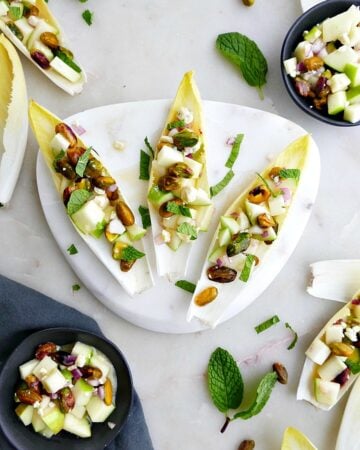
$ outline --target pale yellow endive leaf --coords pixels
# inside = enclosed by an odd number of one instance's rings
[[[307,437],[301,432],[297,429],[292,427],[288,427],[284,433],[282,445],[280,450],[318,450]]]

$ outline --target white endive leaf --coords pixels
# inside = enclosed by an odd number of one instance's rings
[[[112,246],[103,234],[100,239],[80,232],[72,221],[75,229],[93,252],[111,273],[130,296],[137,294],[153,286],[153,281],[151,271],[146,256],[137,260],[131,270],[127,272],[121,271],[119,262],[112,258]],[[53,164],[54,156],[51,148],[50,143],[55,134],[55,126],[62,121],[57,117],[32,100],[29,108],[30,122],[34,133],[38,141],[43,156],[52,176],[56,190],[62,199],[65,178],[53,169]],[[144,252],[142,241],[135,241],[134,246],[140,251]],[[119,190],[119,198],[129,205],[121,191],[121,185],[117,183]],[[86,148],[90,147],[82,141],[80,137],[77,137],[78,145]],[[92,156],[100,160],[100,157],[92,150]],[[64,214],[67,214],[64,206]]]
[[[346,302],[347,300],[358,287],[360,278],[360,260],[329,260],[325,261],[320,261],[310,265],[311,271],[311,282],[306,291],[311,295],[315,297],[342,302]]]
[[[84,70],[76,60],[77,65],[82,69],[81,78],[76,82],[71,82],[51,68],[44,70],[32,59],[29,51],[25,45],[15,35],[8,27],[0,16],[0,29],[6,36],[17,48],[27,58],[45,75],[56,85],[71,95],[79,94],[87,80],[86,74]],[[39,18],[43,18],[48,23],[59,31],[58,37],[61,43],[66,43],[66,39],[63,31],[61,27],[44,0],[36,0],[35,5],[39,10]]]
[[[25,151],[28,131],[27,100],[27,95],[24,75],[21,63],[17,53],[13,46],[2,34],[0,37],[0,204],[4,206],[10,201],[13,192],[19,175]]]
[[[288,427],[284,433],[282,445],[280,450],[318,450],[307,437],[301,432],[297,429],[292,427]]]
[[[360,450],[360,426],[359,428],[360,420],[360,379],[359,377],[354,385],[349,397],[347,403],[343,416],[337,440],[335,450]]]

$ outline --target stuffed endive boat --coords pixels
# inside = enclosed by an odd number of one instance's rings
[[[98,154],[92,147],[87,147],[83,141],[73,132],[71,128],[40,105],[32,101],[29,108],[30,122],[34,133],[37,139],[43,156],[52,176],[56,189],[61,197],[66,211],[75,228],[90,248],[123,287],[130,296],[139,293],[153,285],[151,274],[141,241],[146,232],[143,228],[136,224],[134,215],[115,180],[102,163]]]
[[[230,306],[238,312],[248,306],[268,285],[280,270],[293,250],[306,224],[316,195],[319,179],[319,158],[316,146],[308,134],[291,143],[262,174],[254,174],[254,181],[233,203],[221,217],[209,249],[205,263],[188,311],[188,321],[194,317],[213,327],[221,321]]]
[[[207,230],[211,215],[212,208],[206,170],[206,144],[203,132],[203,116],[200,97],[197,87],[193,78],[193,72],[188,72],[184,76],[179,88],[157,146],[151,168],[148,197],[156,255],[158,274],[162,276],[166,275],[169,279],[174,280],[185,274],[191,249],[191,243],[197,239],[199,232]]]
[[[321,409],[328,410],[334,406],[350,387],[360,372],[360,291],[358,291],[350,302],[333,316],[316,337],[306,352],[306,359],[298,386],[297,400],[306,400]]]
[[[45,0],[20,0],[8,2],[7,0],[0,0],[0,29],[15,46],[29,59],[52,81],[58,86],[70,94],[73,95],[81,92],[86,79],[86,75],[84,71],[74,59],[72,52],[65,45],[65,39],[64,34],[58,22],[51,12]]]
[[[26,147],[28,128],[27,103],[27,97],[26,86],[22,66],[17,53],[12,44],[7,40],[5,36],[1,35],[0,38],[0,140],[0,206],[4,206],[9,202],[16,184],[21,167]]]

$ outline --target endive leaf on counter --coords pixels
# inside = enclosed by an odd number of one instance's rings
[[[318,371],[324,364],[319,365],[307,356],[304,364],[299,383],[297,393],[297,400],[305,400],[311,403],[315,406],[326,411],[331,409],[338,402],[351,386],[358,376],[360,372],[360,353],[356,347],[350,359],[343,358],[343,364],[350,369],[353,363],[351,358],[355,358],[353,367],[349,372],[349,376],[346,382],[341,385],[334,402],[325,403],[316,398],[315,385],[315,379],[320,377]],[[335,325],[339,326],[343,320],[353,317],[352,314],[356,314],[356,318],[351,320],[360,323],[360,314],[352,304],[355,299],[356,303],[360,297],[360,290],[351,297],[350,302],[339,310],[326,324],[321,330],[307,350],[308,355],[310,350],[313,356],[315,351],[318,356],[323,350],[328,353],[322,353],[326,358],[325,363],[336,354],[325,349],[327,346],[326,341],[330,345],[330,339],[333,339],[332,342],[341,342],[335,338],[326,335],[327,330],[329,334],[329,328]],[[347,333],[343,339],[351,346]],[[314,350],[319,349],[320,344],[321,350]],[[334,381],[332,379],[327,381]]]
[[[199,232],[207,230],[213,209],[210,199],[210,192],[207,175],[206,158],[206,140],[204,134],[204,121],[200,95],[194,79],[192,70],[185,74],[180,84],[163,129],[161,136],[166,136],[177,128],[183,129],[186,125],[183,120],[179,120],[178,113],[183,108],[187,108],[193,115],[193,121],[189,125],[193,133],[199,137],[200,148],[190,158],[203,165],[198,177],[194,176],[195,188],[202,189],[209,200],[207,206],[192,206],[185,203],[184,206],[192,208],[196,213],[196,221],[190,226],[183,224],[175,224],[174,231],[171,231],[172,240],[168,243],[158,244],[164,230],[159,213],[159,205],[155,206],[149,198],[149,208],[151,219],[153,236],[155,243],[155,249],[157,268],[159,276],[166,276],[172,281],[183,278],[186,272],[193,240],[195,240]],[[149,197],[154,186],[158,188],[157,183],[161,175],[159,171],[163,170],[165,175],[167,169],[159,167],[158,158],[160,151],[157,145],[151,169],[149,187]],[[189,235],[189,241],[180,241],[177,232],[191,230],[185,233]],[[189,163],[189,159],[185,155],[185,148],[181,151],[177,151],[176,155],[185,162]],[[177,239],[180,245],[172,245],[172,241]],[[187,146],[191,140],[187,138],[188,143]],[[186,180],[191,180],[192,176]]]
[[[28,131],[27,100],[27,93],[24,75],[21,63],[17,53],[10,41],[2,34],[0,37],[0,205],[5,206],[10,200],[16,184],[21,167],[25,151]]]
[[[131,250],[131,254],[135,255],[134,259],[139,258],[128,272],[124,272],[120,270],[120,261],[112,258],[112,245],[106,238],[102,232],[99,239],[90,234],[85,234],[79,230],[69,215],[70,218],[76,230],[93,252],[116,279],[119,283],[130,296],[137,294],[153,286],[153,281],[147,258],[142,256],[143,252],[143,245],[141,240],[137,240],[134,244],[130,243],[126,249]],[[55,126],[63,121],[35,102],[31,100],[29,108],[29,113],[31,126],[39,144],[42,155],[51,174],[56,189],[61,199],[58,207],[63,209],[66,215],[66,209],[63,203],[63,190],[71,183],[67,179],[55,170],[53,165],[54,161],[54,154],[50,144],[55,135]],[[117,182],[117,186],[119,190],[119,199],[129,206],[121,190],[121,184]],[[85,148],[89,148],[78,135],[77,137],[77,145]],[[101,161],[100,156],[91,148],[91,158]],[[89,192],[80,188],[71,194],[82,192],[88,193]],[[71,200],[71,196],[68,205],[68,210]],[[123,252],[126,250],[122,247]],[[137,247],[136,251],[133,247]]]
[[[316,262],[310,265],[311,271],[311,280],[307,290],[309,294],[315,297],[331,300],[345,302],[359,286],[360,272],[360,260],[329,260]]]
[[[283,440],[281,450],[317,450],[317,449],[304,434],[297,429],[292,427],[288,427],[285,431],[283,436]]]
[[[67,48],[66,38],[59,23],[52,13],[45,0],[36,0],[32,3],[38,10],[38,15],[30,25],[27,18],[20,17],[21,25],[17,25],[16,21],[11,20],[8,14],[0,17],[0,29],[11,42],[45,75],[56,85],[71,95],[79,94],[87,80],[85,71],[78,63],[77,59],[73,60],[71,50]],[[61,61],[56,60],[61,66],[61,73],[67,73],[67,78],[51,67],[44,69],[31,57],[31,50],[39,50],[43,55],[48,54],[48,60],[54,57],[56,52],[62,51]],[[48,46],[44,46],[40,39],[42,32],[55,33],[60,47],[53,51]],[[17,30],[18,36],[13,30]],[[74,77],[74,81],[69,81]],[[80,72],[80,76],[76,75]],[[20,29],[21,37],[19,34]]]
[[[346,405],[337,439],[335,450],[360,450],[360,444],[359,425],[360,421],[360,379],[359,377],[354,385],[350,394]]]
[[[238,254],[238,267],[232,269],[233,281],[229,282],[218,282],[209,279],[207,273],[209,268],[219,264],[224,267],[232,263],[226,255],[228,243],[220,244],[220,229],[223,233],[225,221],[221,220],[212,239],[204,266],[189,308],[187,317],[188,321],[195,318],[212,327],[241,311],[251,304],[270,284],[289,258],[299,240],[309,218],[318,189],[320,170],[320,161],[317,147],[309,135],[305,135],[290,143],[261,174],[254,175],[254,182],[244,190],[222,215],[226,217],[235,217],[239,228],[242,222],[239,215],[240,211],[244,214],[249,192],[256,187],[267,183],[265,178],[269,179],[270,170],[276,168],[299,169],[301,174],[299,181],[283,179],[280,184],[273,183],[274,196],[270,197],[275,200],[280,194],[279,190],[288,183],[292,183],[292,198],[290,204],[281,215],[274,216],[278,227],[275,239],[271,245],[267,245],[263,242],[258,240],[260,236],[251,239],[249,247]],[[210,301],[202,301],[203,295],[211,290],[218,292]],[[247,225],[242,229],[246,235],[254,226],[249,227],[249,217],[246,217]],[[252,263],[249,272],[248,267],[250,259]],[[258,264],[253,266],[258,259]],[[255,257],[251,258],[252,253]]]

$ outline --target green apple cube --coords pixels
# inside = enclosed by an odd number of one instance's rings
[[[75,398],[75,406],[86,406],[90,400],[91,399],[94,388],[81,378],[77,380],[73,389],[73,394]]]
[[[40,416],[37,410],[35,408],[33,411],[32,421],[31,421],[34,431],[38,433],[46,428],[46,424],[45,423]]]
[[[133,225],[125,227],[129,236],[132,241],[136,241],[142,239],[142,237],[144,237],[146,233],[146,230],[140,226],[135,223]]]
[[[202,189],[200,188],[196,189],[195,188],[196,193],[195,198],[190,201],[188,201],[188,204],[191,206],[207,206],[211,204],[211,201],[208,194]]]
[[[9,10],[7,3],[4,1],[0,1],[0,16],[6,16]]]
[[[240,226],[238,222],[233,217],[229,216],[221,216],[220,219],[221,226],[228,229],[231,234],[232,235],[238,233],[240,229]]]
[[[240,228],[240,232],[246,231],[250,226],[250,222],[249,219],[246,214],[242,211],[241,211],[237,220],[239,224]]]
[[[219,258],[223,257],[226,253],[226,246],[222,247],[216,247],[212,252],[209,257],[209,261],[213,263],[216,263]]]
[[[356,27],[352,27],[352,28],[349,33],[349,41],[350,39],[349,45],[352,47],[358,46],[360,43],[360,29],[357,25]]]
[[[165,229],[176,229],[178,225],[177,222],[178,217],[177,215],[173,215],[173,216],[166,218],[162,218],[162,223]]]
[[[339,14],[333,17],[327,19],[323,22],[322,31],[322,38],[325,42],[329,42],[339,40],[345,35],[348,35],[353,27],[357,25],[360,21],[360,12],[358,7],[352,5],[348,10],[343,13]]]
[[[346,365],[340,357],[333,355],[324,363],[318,368],[318,373],[319,375],[323,380],[330,381],[334,379],[348,367]]]
[[[102,379],[106,378],[109,372],[111,367],[109,361],[103,357],[99,354],[95,353],[92,357],[89,363],[90,366],[95,367],[101,370],[102,374]]]
[[[22,3],[18,2],[12,2],[9,7],[9,13],[8,13],[11,20],[15,21],[19,19],[23,16],[24,5]]]
[[[174,148],[166,145],[164,145],[158,153],[157,157],[157,161],[158,165],[167,168],[176,163],[183,162],[184,160],[183,154],[181,152]]]
[[[295,56],[284,61],[284,67],[286,74],[287,74],[294,78],[296,76],[297,72],[297,60]]]
[[[79,230],[85,234],[89,234],[95,230],[96,230],[98,224],[103,222],[105,218],[105,213],[101,207],[93,200],[89,200],[79,210],[72,214],[71,218]]]
[[[344,45],[329,54],[324,56],[323,59],[326,65],[340,72],[343,72],[346,65],[350,63],[354,63],[358,61],[358,56],[357,52],[353,50],[350,46]]]
[[[31,405],[23,404],[21,404],[16,407],[15,411],[18,416],[25,426],[27,426],[31,424],[33,415],[34,407]]]
[[[71,414],[79,419],[83,418],[86,412],[86,410],[85,406],[76,406],[71,410]]]
[[[214,205],[212,204],[210,205],[197,207],[197,212],[196,219],[197,225],[200,231],[204,231],[205,232],[207,231],[214,213]]]
[[[72,349],[71,354],[76,356],[80,356],[80,355],[88,362],[90,359],[95,350],[93,347],[78,341],[77,341]]]
[[[172,231],[174,232],[171,232],[171,238],[169,243],[168,244],[169,247],[174,251],[175,251],[179,248],[182,243],[182,241],[178,235],[176,231]]]
[[[278,216],[284,214],[286,211],[285,203],[283,195],[279,195],[276,197],[270,197],[269,201],[268,202],[269,204],[269,208],[271,216]]]
[[[319,365],[322,365],[330,355],[331,351],[329,347],[322,341],[319,339],[317,339],[313,341],[313,342],[310,346],[305,353],[307,357],[313,361],[315,363]]]
[[[132,245],[132,242],[128,233],[127,232],[123,233],[120,237],[116,240],[122,242],[128,245]]]
[[[150,190],[148,194],[148,198],[151,203],[158,207],[162,205],[164,203],[173,199],[174,195],[170,192],[161,191],[159,187],[157,186],[153,186]]]
[[[45,437],[49,439],[50,438],[54,435],[53,431],[48,427],[45,427],[44,429],[40,431],[40,434]]]
[[[241,272],[244,266],[246,259],[247,258],[245,254],[241,253],[240,253],[236,255],[235,255],[230,258],[230,262],[231,268],[233,268],[239,272]]]
[[[257,222],[257,217],[262,214],[269,214],[269,213],[268,209],[264,206],[265,205],[252,203],[247,200],[245,202],[245,207],[247,215],[251,223],[251,224],[255,225]]]
[[[65,416],[57,406],[54,406],[46,408],[42,416],[42,419],[48,428],[55,434],[59,433],[63,428],[63,427]]]
[[[315,399],[320,403],[324,405],[331,406],[335,404],[337,400],[340,389],[340,384],[334,382],[323,380],[319,378],[315,378]]]
[[[54,154],[54,156],[56,156],[62,151],[66,151],[70,145],[70,143],[62,134],[58,133],[57,133],[51,141],[50,143],[50,147],[51,147]]]
[[[81,76],[81,72],[76,71],[57,56],[50,62],[50,67],[53,69],[69,81],[74,83],[80,80]]]
[[[360,85],[360,64],[358,63],[350,63],[345,66],[344,71],[351,83],[351,87],[356,87]]]
[[[66,386],[68,381],[58,369],[54,369],[42,382],[44,387],[46,391],[50,393],[54,393]]]
[[[310,31],[305,31],[303,35],[304,39],[309,42],[312,43],[320,37],[322,33],[321,30],[318,26],[313,26]]]
[[[21,19],[17,20],[14,22],[17,27],[21,32],[23,36],[23,37],[22,41],[25,46],[29,38],[33,31],[33,27],[30,26],[26,18],[22,17]]]
[[[203,165],[194,159],[193,158],[185,157],[184,156],[184,161],[187,166],[192,170],[193,174],[192,178],[199,178],[201,174],[203,166]]]
[[[311,43],[306,41],[303,41],[299,43],[295,49],[294,54],[297,60],[297,62],[301,62],[307,58],[312,56],[312,47]]]
[[[19,366],[19,370],[21,379],[25,380],[26,377],[32,374],[35,367],[39,364],[39,360],[35,359],[33,359]]]
[[[347,101],[351,104],[353,104],[360,103],[360,86],[356,86],[358,87],[348,89],[346,93],[347,99]]]
[[[63,428],[64,430],[77,436],[82,438],[86,438],[91,437],[91,427],[89,421],[84,418],[79,418],[71,413],[66,413]]]
[[[45,356],[37,365],[33,370],[33,374],[41,381],[43,381],[53,370],[57,368],[57,363],[50,358],[49,356]]]
[[[263,241],[274,241],[277,237],[275,230],[271,227],[266,229],[262,228],[257,225],[253,225],[249,230],[249,233],[253,235],[254,239],[257,239]]]
[[[93,423],[100,423],[105,421],[113,411],[116,407],[113,405],[106,405],[104,401],[97,396],[93,396],[86,407],[87,411]]]
[[[71,372],[67,369],[63,369],[62,371],[61,369],[61,373],[67,381],[67,382],[71,382],[72,380],[72,376]]]
[[[347,89],[351,82],[349,78],[345,73],[340,73],[342,74],[336,74],[331,77],[328,81],[327,84],[328,84],[330,88],[332,93],[335,93],[340,91],[344,91]]]
[[[219,230],[218,239],[220,248],[221,247],[226,246],[230,243],[232,234],[229,229],[230,228],[224,228]]]
[[[345,107],[347,103],[346,93],[344,91],[340,91],[329,95],[327,100],[328,112],[329,115],[335,115],[343,111],[344,111]]]

